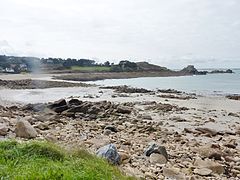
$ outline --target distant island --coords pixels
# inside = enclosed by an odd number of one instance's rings
[[[198,75],[203,75],[217,73],[234,73],[231,69],[224,70],[202,71],[198,71],[192,64],[178,71],[171,70],[165,67],[160,66],[148,63],[149,62],[132,62],[129,60],[122,60],[117,64],[111,63],[107,61],[103,63],[97,63],[93,60],[89,59],[75,59],[67,58],[69,59],[55,58],[47,58],[25,57],[21,57],[0,55],[0,73],[13,73],[17,74],[22,73],[31,73],[33,72],[38,73],[67,74],[62,76],[54,77],[58,79],[81,81],[87,81],[107,79],[113,79],[143,77],[156,77],[175,76]],[[75,73],[74,76],[70,74]],[[84,75],[81,74],[84,73]]]

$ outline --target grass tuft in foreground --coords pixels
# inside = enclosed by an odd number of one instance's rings
[[[123,176],[117,168],[109,164],[104,160],[96,157],[83,150],[76,151],[72,152],[68,152],[57,146],[46,142],[40,142],[34,141],[22,143],[21,144],[14,141],[2,141],[0,144],[0,179],[30,179],[34,180],[39,179],[94,179],[102,179],[107,180],[114,179],[118,179],[122,180],[127,179],[134,179],[129,177]]]

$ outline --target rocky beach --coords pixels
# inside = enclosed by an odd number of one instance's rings
[[[94,154],[106,158],[109,162],[118,166],[120,170],[129,175],[144,179],[240,179],[240,121],[240,103],[239,98],[219,96],[202,96],[174,90],[149,90],[141,88],[132,88],[127,86],[109,87],[104,87],[81,85],[78,90],[83,95],[58,98],[57,95],[54,100],[34,101],[26,101],[31,97],[26,97],[24,102],[16,101],[12,98],[0,100],[0,130],[1,140],[10,139],[16,139],[20,141],[28,141],[32,139],[50,141],[68,149],[83,148]],[[19,88],[17,81],[10,86],[8,82],[1,81],[1,93],[7,92],[6,98],[10,87],[12,93]],[[55,82],[54,87],[62,88],[66,87],[79,86],[79,84],[59,84]],[[52,83],[43,83],[47,86],[52,87]],[[29,80],[22,80],[18,82],[29,82]],[[31,85],[23,88],[31,89]],[[35,88],[48,88],[40,86]]]

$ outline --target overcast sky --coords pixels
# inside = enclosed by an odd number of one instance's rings
[[[91,58],[104,61],[106,60],[115,61],[126,59],[137,61],[147,61],[172,68],[180,68],[193,63],[197,68],[206,67],[240,67],[240,0],[0,0],[0,54],[13,55],[19,55],[43,57],[82,58]]]

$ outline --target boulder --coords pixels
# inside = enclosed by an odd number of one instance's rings
[[[9,128],[4,124],[0,124],[0,136],[3,136],[7,135],[8,130]]]
[[[146,149],[144,153],[146,156],[150,156],[151,154],[156,153],[163,155],[166,159],[167,161],[168,159],[168,155],[165,147],[163,146],[159,146],[159,145],[155,143],[151,143],[147,149]]]
[[[119,154],[115,145],[113,144],[109,144],[105,146],[98,149],[96,154],[98,155],[96,156],[102,157],[108,160],[111,164],[115,165],[119,165],[121,160],[121,158]]]
[[[26,138],[28,139],[37,137],[37,132],[29,122],[25,120],[19,120],[16,125],[15,132],[17,137]]]
[[[152,153],[150,156],[150,162],[153,164],[166,164],[167,162],[167,161],[166,157],[161,154],[156,153]]]

